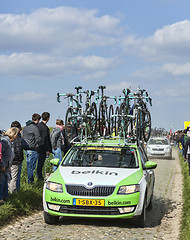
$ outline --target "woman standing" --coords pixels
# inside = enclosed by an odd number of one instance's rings
[[[18,192],[20,188],[20,179],[22,167],[22,163],[24,158],[23,153],[23,149],[27,150],[28,149],[28,145],[25,140],[21,137],[21,133],[22,129],[21,124],[17,121],[15,121],[11,123],[11,127],[17,127],[19,130],[18,134],[15,140],[13,140],[12,144],[14,149],[14,153],[15,155],[12,163],[11,170],[11,176],[12,178],[8,185],[8,189],[10,193]]]
[[[18,134],[19,130],[19,129],[15,127],[12,127],[8,129],[1,138],[2,148],[2,166],[0,172],[0,204],[2,204],[4,203],[3,199],[8,198],[8,183],[11,179],[11,171],[10,167],[11,167],[14,156],[14,151],[11,142],[15,140]]]
[[[56,126],[57,127],[53,128],[51,135],[51,138],[52,150],[54,158],[59,158],[59,163],[61,162],[62,158],[62,150],[65,144],[64,138],[63,134],[64,124],[63,120],[59,119],[57,119],[56,122]],[[57,168],[58,167],[53,167],[54,172]]]

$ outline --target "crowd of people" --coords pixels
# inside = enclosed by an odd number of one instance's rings
[[[184,159],[184,163],[188,163],[189,169],[189,177],[190,175],[190,126],[183,130],[179,130],[174,133],[169,135],[169,138],[170,142],[173,142],[175,146],[179,148],[179,152],[183,155]]]
[[[20,182],[22,167],[22,163],[24,159],[24,151],[25,151],[27,167],[27,174],[28,184],[32,184],[34,181],[34,173],[36,168],[36,174],[39,181],[44,179],[42,171],[46,158],[52,153],[54,158],[58,158],[60,163],[63,155],[67,152],[70,147],[65,136],[65,128],[63,120],[59,119],[56,120],[56,124],[51,133],[47,125],[50,118],[50,113],[44,111],[41,116],[35,112],[32,116],[32,119],[26,122],[26,125],[23,129],[18,121],[12,121],[10,128],[6,131],[0,133],[0,205],[4,203],[4,199],[7,199],[9,193],[15,193],[19,191],[20,187]],[[178,147],[184,158],[184,162],[188,162],[189,168],[189,176],[190,174],[190,126],[187,129],[178,131],[168,136],[169,140],[177,147]],[[57,167],[53,167],[53,171],[55,171]]]
[[[0,141],[0,205],[4,204],[4,200],[8,198],[8,193],[12,194],[18,192],[20,188],[20,180],[22,168],[22,163],[24,159],[24,150],[26,155],[27,170],[27,174],[28,184],[32,184],[34,181],[34,173],[36,168],[37,179],[40,181],[44,179],[42,172],[43,167],[46,159],[52,153],[55,158],[59,158],[60,163],[62,159],[62,153],[66,153],[70,147],[65,136],[65,128],[63,120],[59,119],[56,120],[56,125],[53,129],[51,133],[47,125],[50,118],[50,113],[45,112],[40,115],[36,113],[32,114],[32,119],[26,122],[26,126],[22,129],[21,124],[17,121],[12,122],[10,127],[6,132],[1,132]],[[56,168],[52,169],[56,171]]]

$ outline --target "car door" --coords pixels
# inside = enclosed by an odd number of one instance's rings
[[[150,198],[153,193],[154,181],[154,171],[150,169],[146,169],[145,167],[145,163],[149,160],[148,159],[144,150],[140,147],[139,146],[139,151],[140,155],[143,168],[143,172],[146,179],[147,185],[147,202],[149,203]]]

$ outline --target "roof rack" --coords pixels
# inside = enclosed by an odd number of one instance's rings
[[[80,136],[78,136],[73,139],[72,139],[71,143],[74,144],[92,145],[94,144],[99,145],[113,145],[113,142],[108,142],[105,140],[119,140],[118,142],[114,142],[114,145],[123,146],[129,145],[133,145],[137,144],[137,141],[135,139],[128,137],[127,139],[115,136],[106,136],[102,137],[98,136],[98,137],[96,136],[95,138],[91,137],[81,139]]]

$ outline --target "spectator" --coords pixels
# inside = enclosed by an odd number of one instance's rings
[[[65,126],[63,123],[63,128],[62,132],[64,140],[64,144],[62,146],[62,150],[64,154],[64,156],[71,147],[71,145],[68,140],[65,134]]]
[[[177,147],[180,148],[180,144],[181,132],[183,131],[179,130],[178,131],[176,135],[176,139]]]
[[[28,183],[33,183],[34,179],[34,173],[38,156],[39,147],[41,142],[41,138],[38,126],[37,125],[39,122],[41,118],[41,117],[39,114],[35,113],[32,116],[32,120],[27,121],[26,124],[26,125],[23,130],[23,137],[26,142],[27,142],[28,146],[28,150],[26,150],[27,171],[28,177]]]
[[[65,144],[65,140],[63,134],[64,127],[64,123],[63,120],[57,119],[56,122],[56,126],[57,127],[53,128],[51,135],[52,153],[53,151],[54,158],[59,158],[59,163],[61,162],[62,158],[62,149],[64,148]],[[54,171],[58,168],[54,167],[53,168]]]
[[[188,140],[186,142],[184,150],[184,157],[185,161],[188,161],[189,171],[189,176],[190,174],[190,131],[188,131],[187,134]]]
[[[25,151],[28,147],[28,145],[21,136],[21,133],[22,129],[21,124],[17,121],[15,121],[11,123],[11,127],[17,127],[19,130],[18,134],[16,138],[13,142],[14,153],[15,155],[12,163],[11,170],[11,176],[12,178],[8,185],[9,192],[11,193],[18,192],[20,188],[20,179],[22,167],[22,163],[24,158],[23,153],[23,149],[25,149]]]
[[[183,140],[183,158],[184,156],[184,151],[185,145],[188,139],[187,132],[186,128],[183,132],[184,133]]]
[[[41,138],[42,139],[41,142],[39,149],[39,153],[37,169],[37,174],[38,180],[43,180],[42,172],[42,168],[43,168],[46,157],[47,156],[49,156],[52,151],[51,143],[50,138],[50,133],[49,129],[46,125],[50,118],[50,114],[48,112],[44,112],[42,115],[42,120],[38,125],[39,130]]]
[[[183,154],[184,152],[184,135],[183,131],[180,132],[179,141],[179,152]]]
[[[3,136],[1,136],[2,150],[2,164],[0,174],[0,204],[3,204],[5,198],[8,198],[8,182],[10,181],[11,177],[11,172],[10,167],[11,167],[14,156],[14,152],[11,141],[14,141],[16,138],[19,131],[19,129],[15,127],[11,127],[5,132]]]

